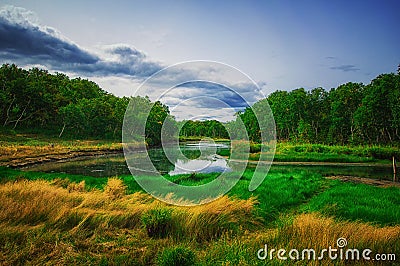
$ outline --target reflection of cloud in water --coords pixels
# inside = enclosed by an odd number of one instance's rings
[[[228,172],[232,170],[227,164],[225,159],[217,155],[212,155],[214,156],[209,156],[203,159],[188,160],[190,161],[178,159],[175,165],[175,169],[169,172],[169,175],[186,174],[195,173],[199,173]]]

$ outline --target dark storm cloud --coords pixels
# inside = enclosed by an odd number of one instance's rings
[[[7,5],[0,10],[0,61],[7,61],[11,60],[16,63],[22,65],[38,64],[43,65],[53,70],[67,71],[91,76],[106,75],[127,75],[135,77],[148,77],[162,68],[158,63],[147,60],[146,55],[140,51],[127,45],[116,45],[106,48],[103,57],[90,52],[83,49],[76,44],[68,40],[59,33],[53,28],[41,26],[28,17],[33,13],[24,9]]]
[[[88,75],[99,75],[103,76],[114,75],[124,75],[139,78],[146,78],[163,68],[160,64],[147,60],[146,55],[140,51],[128,45],[122,44],[117,45],[113,45],[111,48],[107,47],[104,50],[105,54],[104,57],[112,57],[108,60],[102,59],[93,64],[80,64],[74,67],[79,72]]]
[[[202,81],[194,81],[190,82],[187,82],[177,86],[177,89],[182,88],[180,87],[193,89],[194,93],[190,94],[187,98],[195,99],[199,106],[207,107],[220,108],[230,107],[235,108],[243,108],[248,107],[250,103],[241,95],[241,91],[236,88],[229,87],[219,84],[210,82]],[[196,97],[192,96],[196,95]]]
[[[42,63],[53,64],[57,62],[64,64],[93,64],[99,61],[98,57],[80,48],[75,44],[65,39],[58,35],[56,30],[48,27],[42,27],[32,22],[28,16],[33,14],[22,8],[8,6],[3,8],[0,13],[0,49],[1,57],[7,59],[21,59],[21,61],[34,61]]]

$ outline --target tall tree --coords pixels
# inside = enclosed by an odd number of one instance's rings
[[[354,83],[350,82],[343,85],[340,85],[337,89],[333,89],[330,91],[329,96],[331,102],[330,119],[329,138],[332,143],[345,144],[349,142],[353,142],[355,133],[355,124],[354,115],[356,111],[361,105],[363,98],[364,88],[363,84],[359,83]]]
[[[361,141],[367,141],[370,143],[391,143],[394,139],[393,130],[391,129],[393,118],[392,110],[391,110],[389,98],[395,88],[395,74],[382,74],[373,80],[370,84],[365,87],[365,95],[360,106],[355,113],[354,117],[358,132]]]

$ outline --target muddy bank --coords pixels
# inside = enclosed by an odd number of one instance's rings
[[[349,176],[329,176],[324,178],[329,179],[340,180],[344,182],[362,183],[364,184],[377,186],[384,187],[388,187],[393,186],[400,187],[400,183],[398,182],[396,182],[385,180],[374,179],[361,177]]]
[[[43,163],[69,160],[81,157],[89,157],[106,155],[113,154],[118,154],[124,151],[121,149],[96,149],[91,150],[89,149],[87,150],[76,150],[64,152],[49,153],[23,157],[19,156],[15,158],[10,157],[6,158],[2,158],[1,163],[0,161],[0,166],[6,166],[16,168],[21,168]]]

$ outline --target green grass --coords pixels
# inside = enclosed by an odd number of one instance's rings
[[[259,202],[258,209],[260,215],[264,218],[266,222],[275,221],[282,214],[293,210],[306,202],[320,191],[325,181],[320,174],[311,174],[308,172],[292,172],[270,171],[270,172],[260,187],[253,192],[248,191],[248,186],[255,170],[248,170],[245,171],[242,179],[238,183],[230,192],[229,194],[243,198],[247,198],[251,196],[256,196]]]
[[[324,154],[313,152],[304,153],[296,152],[287,153],[275,154],[274,161],[281,162],[325,162],[348,163],[378,163],[376,162],[385,163],[389,163],[381,160],[379,162],[376,158],[369,157],[362,157],[355,155],[347,155],[337,154],[329,153],[331,154],[325,153]]]
[[[336,145],[332,146],[319,144],[300,144],[278,143],[276,147],[276,152],[274,160],[279,161],[304,161],[327,162],[387,162],[394,156],[400,159],[400,147],[372,146],[340,146]]]
[[[395,187],[383,188],[360,184],[346,183],[324,179],[321,175],[311,171],[293,171],[280,168],[272,168],[261,186],[253,192],[248,191],[248,186],[253,175],[255,169],[248,169],[244,172],[242,177],[229,193],[229,195],[243,199],[247,199],[253,196],[257,197],[259,203],[256,209],[258,215],[262,217],[266,223],[277,220],[284,213],[289,213],[301,209],[307,211],[318,211],[324,214],[354,221],[358,220],[377,223],[381,225],[390,225],[400,223],[400,189]],[[21,179],[38,180],[56,180],[61,186],[67,187],[70,182],[78,183],[85,181],[85,190],[96,189],[102,190],[108,181],[108,177],[95,177],[57,173],[28,172],[0,166],[0,179],[2,183],[9,181]],[[216,178],[219,174],[193,174],[191,175],[179,175],[168,177],[171,181],[181,185],[192,186],[206,183]],[[119,176],[127,187],[127,194],[143,191],[131,175]],[[143,177],[151,180],[153,177]]]
[[[274,154],[273,161],[284,162],[325,162],[348,163],[372,163],[387,164],[391,163],[392,156],[400,160],[400,147],[380,146],[347,146],[315,144],[296,144],[284,142],[279,142],[276,146],[275,154],[267,152],[262,154],[267,158],[271,158]],[[249,160],[260,160],[260,152],[262,148],[262,144],[250,143],[250,151]],[[219,155],[226,156],[230,156],[230,150],[223,150],[218,152]],[[267,145],[265,149],[269,149]]]
[[[346,183],[336,180],[331,180],[329,189],[312,198],[304,210],[313,212],[317,211],[329,216],[333,216],[342,219],[355,221],[360,220],[366,222],[374,223],[380,225],[392,225],[400,223],[400,188],[396,187],[381,188],[364,184]]]
[[[252,192],[247,191],[254,170],[247,169],[237,184],[222,201],[191,208],[179,208],[155,202],[147,195],[131,194],[142,190],[131,176],[119,176],[123,182],[113,179],[68,174],[29,172],[2,167],[0,171],[0,187],[23,186],[23,179],[54,181],[48,185],[38,184],[20,194],[11,193],[4,196],[14,199],[7,202],[24,210],[28,214],[22,217],[20,212],[8,208],[4,209],[13,219],[5,217],[0,223],[0,257],[13,264],[39,264],[46,262],[81,265],[118,265],[122,264],[141,265],[169,265],[184,262],[197,265],[264,265],[272,261],[259,261],[255,253],[267,243],[272,248],[304,248],[313,247],[322,249],[334,244],[338,236],[345,236],[350,244],[362,248],[368,247],[378,252],[398,252],[400,235],[400,187],[384,188],[325,179],[314,171],[301,171],[273,167],[260,187]],[[168,177],[174,182],[187,185],[195,185],[214,179],[217,174],[194,174]],[[167,222],[169,230],[155,236],[149,233],[150,224]],[[247,200],[254,196],[258,199],[256,204],[229,200],[235,198]],[[79,186],[70,185],[85,180],[85,190],[81,191]],[[23,197],[27,204],[34,204],[29,208],[25,208]],[[166,215],[156,210],[169,210]],[[73,188],[70,192],[58,187]],[[281,265],[276,259],[272,264]],[[13,197],[21,197],[17,203]],[[126,189],[127,196],[121,192]],[[118,197],[110,201],[117,193]],[[294,262],[287,261],[286,266]]]

